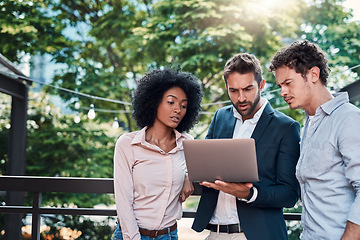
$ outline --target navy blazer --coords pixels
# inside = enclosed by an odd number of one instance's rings
[[[245,234],[248,240],[277,240],[288,239],[286,225],[283,216],[283,207],[292,208],[299,198],[300,188],[297,180],[295,176],[295,168],[298,160],[300,149],[300,128],[299,123],[284,114],[273,109],[268,102],[251,136],[255,139],[259,178],[259,182],[253,183],[258,190],[258,195],[255,201],[251,203],[247,203],[239,200],[236,201],[238,214],[241,227]],[[232,138],[236,120],[234,116],[232,106],[227,106],[217,110],[211,123],[206,138],[212,139],[223,138]],[[201,197],[192,228],[199,233],[204,230],[209,222],[216,207],[219,191],[211,188],[203,187]]]

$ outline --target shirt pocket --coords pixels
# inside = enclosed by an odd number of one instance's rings
[[[303,166],[304,170],[306,169],[307,172],[311,173],[315,173],[319,175],[327,172],[336,164],[335,161],[336,148],[330,143],[328,142],[310,142],[307,149],[306,150],[306,154],[304,155]]]

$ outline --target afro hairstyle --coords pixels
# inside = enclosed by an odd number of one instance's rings
[[[172,87],[180,87],[185,92],[188,101],[186,114],[175,130],[182,132],[186,132],[192,128],[197,121],[199,113],[201,109],[202,89],[198,78],[191,74],[186,72],[177,71],[169,68],[163,69],[155,69],[149,72],[139,80],[138,85],[133,95],[133,102],[132,100],[133,111],[132,115],[136,122],[138,127],[142,128],[146,126],[151,127],[154,123],[157,114],[157,110],[165,92]]]

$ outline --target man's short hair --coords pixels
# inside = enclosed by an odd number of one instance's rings
[[[325,53],[321,50],[319,46],[306,40],[302,41],[303,42],[296,41],[290,45],[284,48],[280,51],[276,53],[272,60],[269,68],[272,73],[277,69],[283,66],[289,67],[290,69],[294,69],[297,73],[301,73],[302,77],[305,78],[308,70],[315,66],[320,69],[320,75],[319,77],[323,85],[327,86],[328,77],[330,72],[327,61],[325,57]]]
[[[260,62],[254,55],[246,53],[238,53],[228,60],[225,65],[224,69],[224,73],[223,73],[226,84],[227,84],[227,79],[229,75],[235,72],[237,72],[241,74],[252,73],[254,74],[255,79],[259,86],[262,79],[262,74]]]

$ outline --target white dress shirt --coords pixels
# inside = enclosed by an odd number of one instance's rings
[[[239,223],[239,219],[237,211],[236,202],[236,197],[232,195],[220,191],[219,194],[216,208],[212,217],[210,221],[211,224],[218,224],[222,225],[235,224]],[[233,134],[233,139],[250,138],[255,128],[257,123],[261,116],[266,105],[268,101],[264,98],[260,98],[263,104],[261,108],[257,111],[252,119],[248,119],[243,122],[242,117],[238,112],[235,107],[233,107],[234,117],[237,119]],[[249,203],[254,202],[258,194],[257,189],[253,186],[254,193],[252,197],[248,202]]]

